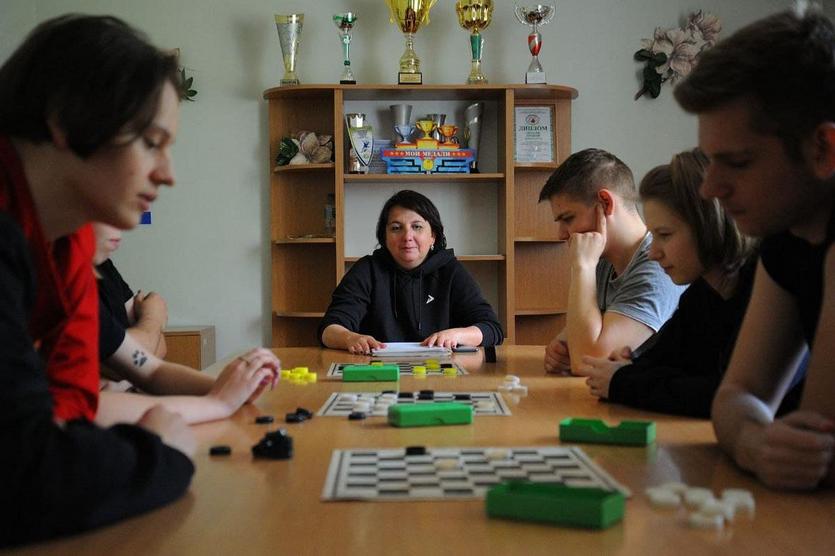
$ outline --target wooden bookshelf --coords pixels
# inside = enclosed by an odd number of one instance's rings
[[[571,103],[578,91],[566,86],[550,85],[345,85],[327,84],[272,88],[263,93],[268,103],[271,184],[270,233],[272,248],[272,336],[274,347],[317,345],[317,324],[328,305],[332,291],[352,263],[359,259],[355,252],[347,254],[346,206],[357,192],[379,191],[379,207],[390,194],[391,185],[402,183],[415,190],[439,184],[456,194],[466,186],[495,196],[496,209],[483,216],[495,220],[495,237],[486,238],[484,249],[469,249],[477,254],[458,254],[458,259],[494,284],[496,308],[510,344],[539,344],[547,342],[562,326],[568,286],[567,245],[556,236],[556,226],[547,203],[538,203],[538,193],[556,166],[571,153]],[[345,174],[348,141],[343,124],[346,106],[373,104],[383,114],[394,103],[468,102],[481,101],[494,105],[495,156],[488,161],[496,166],[483,173],[431,175]],[[514,161],[514,108],[520,105],[553,106],[555,120],[554,161],[539,163],[518,163]],[[302,129],[334,135],[334,163],[275,167],[274,162],[280,138]],[[336,230],[332,237],[324,237],[323,209],[328,195],[333,195],[336,212]]]

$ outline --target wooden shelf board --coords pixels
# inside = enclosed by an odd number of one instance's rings
[[[317,237],[313,238],[281,238],[274,241],[275,244],[330,244],[335,243],[335,238],[331,237]]]
[[[514,168],[518,170],[551,170],[556,169],[559,165],[555,162],[538,162],[534,163],[530,162],[514,162]]]
[[[506,176],[502,173],[481,173],[465,174],[460,174],[345,174],[344,178],[345,182],[428,182],[451,181],[490,182],[503,180]]]
[[[554,243],[563,243],[567,240],[563,240],[556,238],[547,238],[533,237],[528,236],[524,237],[518,237],[514,238],[514,242],[527,242]]]
[[[519,309],[515,311],[515,316],[539,316],[558,315],[565,314],[566,311],[564,309],[552,308],[546,309]]]
[[[273,315],[277,317],[290,318],[322,318],[325,313],[323,312],[290,311],[275,311]]]
[[[471,99],[484,100],[504,98],[506,89],[512,89],[516,98],[542,100],[559,98],[572,99],[577,98],[578,90],[567,86],[543,84],[539,85],[515,84],[484,84],[480,85],[454,84],[399,85],[389,83],[387,84],[358,84],[354,85],[332,84],[304,84],[296,86],[274,87],[265,91],[263,97],[267,99],[303,96],[308,97],[325,96],[335,90],[341,90],[345,100],[369,100],[397,98],[426,99],[438,98],[467,100]]]
[[[335,168],[335,164],[332,162],[328,163],[316,163],[292,165],[275,166],[273,170],[274,173],[297,172],[302,172],[322,170],[331,170]]]

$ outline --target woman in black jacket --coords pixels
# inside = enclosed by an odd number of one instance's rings
[[[609,358],[584,358],[585,365],[578,374],[586,377],[591,394],[614,402],[662,412],[709,418],[712,399],[727,366],[750,297],[756,260],[754,242],[741,234],[716,199],[705,200],[698,195],[707,164],[707,158],[697,149],[674,156],[670,164],[656,167],[645,176],[640,186],[646,222],[653,236],[650,256],[659,263],[675,284],[692,284],[680,298],[678,309],[656,336],[647,341],[648,348],[635,358],[626,347]]]
[[[381,247],[352,266],[334,292],[332,301],[319,327],[319,338],[325,346],[357,353],[369,353],[372,349],[383,347],[385,342],[421,342],[425,345],[451,347],[501,344],[503,332],[495,312],[484,298],[476,282],[455,257],[452,249],[447,249],[443,226],[437,209],[427,197],[414,191],[404,190],[395,194],[385,203],[378,220],[376,236]]]

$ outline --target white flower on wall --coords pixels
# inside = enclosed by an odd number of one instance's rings
[[[719,17],[699,11],[691,14],[684,26],[680,28],[656,28],[652,39],[641,39],[641,49],[634,54],[635,61],[645,62],[642,87],[635,96],[635,101],[648,92],[652,98],[658,98],[662,84],[668,81],[673,82],[688,75],[695,66],[701,53],[715,44],[721,29]]]

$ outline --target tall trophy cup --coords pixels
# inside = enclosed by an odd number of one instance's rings
[[[340,36],[343,47],[343,64],[344,68],[340,78],[340,84],[357,84],[351,68],[349,49],[351,38],[351,32],[357,21],[357,17],[355,13],[351,12],[338,13],[333,15],[333,21],[339,31]]]
[[[446,119],[447,115],[442,113],[430,113],[432,114],[427,114],[425,119],[432,120],[435,125],[434,129],[431,131],[430,135],[434,140],[440,141],[442,137],[440,133],[440,126],[445,124]]]
[[[538,30],[539,26],[545,25],[551,21],[555,14],[555,6],[551,5],[542,5],[538,4],[530,7],[521,7],[516,5],[514,9],[516,17],[521,23],[532,27],[532,30],[528,37],[528,46],[533,58],[526,74],[526,83],[546,83],[546,75],[539,61],[538,57],[542,44],[542,37]]]
[[[484,106],[483,102],[478,102],[469,105],[465,110],[465,126],[464,135],[466,147],[473,150],[475,158],[470,164],[471,172],[477,173],[478,154],[480,138],[480,131]]]
[[[390,110],[392,115],[393,125],[398,141],[395,142],[395,147],[406,146],[413,146],[409,141],[414,128],[410,123],[412,105],[406,104],[395,104],[390,106]]]
[[[303,26],[304,14],[275,14],[275,21],[283,57],[283,61],[285,72],[283,77],[280,82],[280,86],[293,85],[297,85],[300,83],[295,73],[296,62],[300,41],[301,34]]]
[[[345,113],[346,128],[349,138],[351,146],[349,153],[348,173],[367,173],[373,150],[373,130],[367,123],[367,119],[366,114],[362,113]]]
[[[488,83],[488,81],[481,68],[481,61],[483,41],[480,31],[488,27],[491,23],[493,11],[493,0],[458,0],[455,7],[459,23],[461,27],[471,32],[470,39],[472,57],[471,70],[467,80],[468,84]]]
[[[429,13],[436,0],[385,0],[390,9],[391,16],[390,20],[397,25],[406,36],[406,48],[399,62],[398,84],[422,84],[422,74],[420,70],[420,61],[414,50],[414,35],[418,30],[420,26],[429,23]]]

